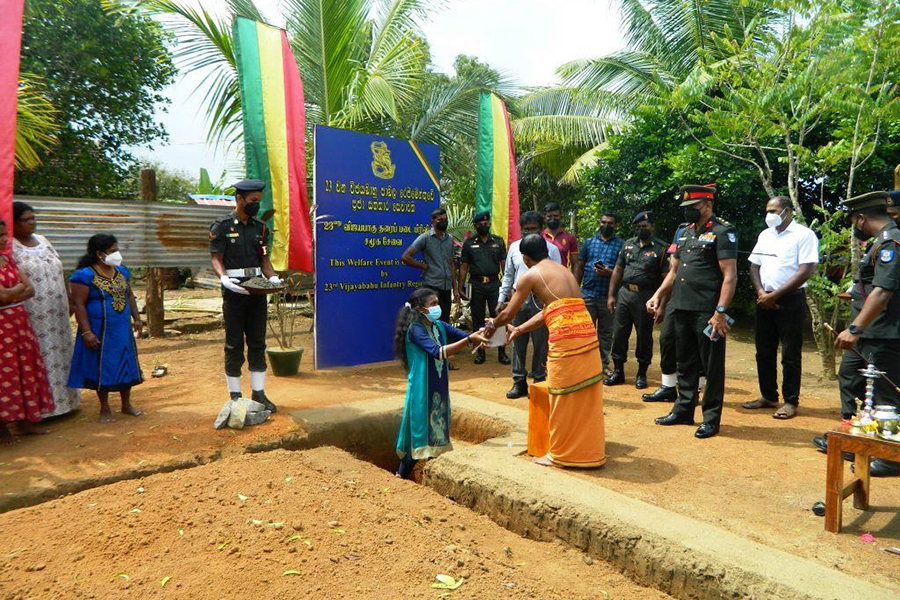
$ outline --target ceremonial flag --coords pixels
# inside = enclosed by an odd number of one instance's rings
[[[15,153],[17,97],[22,23],[24,0],[0,0],[0,9],[5,16],[0,20],[0,218],[7,223],[10,243],[12,238],[12,211]]]
[[[279,271],[291,269],[312,272],[312,237],[307,188],[305,149],[305,114],[303,90],[300,74],[289,45],[285,31],[240,17],[235,20],[233,31],[242,102],[246,169],[246,177],[266,182],[260,214],[274,208],[274,219],[267,224],[272,231],[270,258],[274,268]]]
[[[518,189],[513,142],[507,111],[504,102],[493,93],[482,92],[480,98],[477,151],[476,194],[476,213],[483,211],[491,211],[492,232],[503,238],[507,245],[520,238]]]

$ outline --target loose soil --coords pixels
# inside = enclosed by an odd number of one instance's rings
[[[109,485],[0,516],[0,599],[9,600],[32,598],[189,598],[196,600],[232,598],[431,599],[443,597],[462,599],[504,598],[662,600],[669,596],[635,584],[603,563],[595,563],[563,545],[526,540],[416,484],[401,479],[332,447],[302,452],[277,451],[232,458],[193,469]],[[466,581],[451,593],[429,587],[441,573]]]
[[[692,427],[658,427],[652,419],[668,412],[669,404],[645,404],[631,384],[635,365],[627,364],[628,385],[604,389],[608,464],[600,470],[571,473],[607,488],[713,524],[743,536],[892,588],[900,585],[900,557],[880,551],[887,546],[900,546],[900,479],[872,479],[872,511],[856,511],[850,502],[844,504],[844,532],[838,535],[825,533],[823,519],[809,511],[814,502],[825,499],[825,456],[814,449],[809,440],[839,422],[837,383],[820,378],[818,357],[811,346],[805,349],[800,417],[787,421],[776,421],[769,411],[745,411],[739,405],[758,396],[752,332],[735,331],[728,344],[726,403],[721,434],[709,440],[695,440]],[[118,422],[107,426],[97,423],[97,397],[88,392],[78,413],[48,422],[49,436],[27,438],[12,446],[0,447],[0,495],[53,487],[59,481],[98,476],[198,455],[232,456],[251,444],[276,439],[298,428],[287,410],[349,403],[399,394],[404,391],[405,375],[396,364],[331,371],[312,371],[311,335],[300,336],[306,348],[299,377],[268,379],[266,392],[283,409],[263,425],[240,431],[212,429],[212,423],[226,397],[221,330],[162,340],[140,341],[141,364],[147,375],[156,364],[169,364],[169,375],[134,388],[133,401],[148,414],[137,419],[117,414]],[[485,365],[474,366],[468,353],[454,358],[461,369],[451,373],[451,397],[454,391],[527,409],[526,399],[506,400],[505,393],[511,384],[509,368],[498,364],[493,352]],[[656,365],[650,371],[651,390],[660,382]],[[862,543],[860,535],[869,531],[878,539],[872,544]],[[301,330],[307,331],[310,321],[304,320]]]

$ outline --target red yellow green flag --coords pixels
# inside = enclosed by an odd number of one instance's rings
[[[3,17],[0,21],[0,218],[7,223],[9,243],[12,239],[12,213],[16,128],[17,96],[21,34],[24,0],[0,0]],[[0,247],[0,253],[6,249]]]
[[[507,245],[520,238],[519,220],[519,201],[513,141],[508,115],[504,102],[494,93],[482,92],[480,98],[477,151],[476,194],[476,213],[490,210],[492,217],[492,232],[504,239]]]
[[[285,31],[240,17],[235,20],[233,31],[242,102],[246,167],[246,176],[266,182],[260,213],[275,209],[273,220],[269,223],[272,233],[270,258],[273,266],[277,271],[294,270],[313,272],[312,236],[307,188],[305,148],[305,108],[302,82]]]

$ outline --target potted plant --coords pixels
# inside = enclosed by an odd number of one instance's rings
[[[285,287],[277,293],[271,295],[268,323],[270,330],[278,343],[279,348],[267,348],[266,352],[274,375],[279,376],[292,376],[298,373],[301,360],[304,349],[300,346],[297,338],[299,334],[298,326],[303,310],[299,301],[295,296],[299,286],[301,278],[300,274],[294,274],[287,279]]]

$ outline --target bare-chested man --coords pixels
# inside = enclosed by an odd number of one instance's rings
[[[602,402],[602,369],[595,328],[582,298],[579,285],[569,270],[549,259],[546,243],[540,235],[531,234],[522,239],[520,250],[528,270],[517,282],[516,290],[507,307],[494,319],[488,322],[486,336],[490,336],[496,328],[507,325],[508,342],[546,323],[549,330],[548,379],[550,398],[549,425],[549,454],[534,461],[540,464],[573,467],[598,467],[605,463],[605,441]],[[508,325],[530,294],[534,294],[546,308],[521,326]]]

